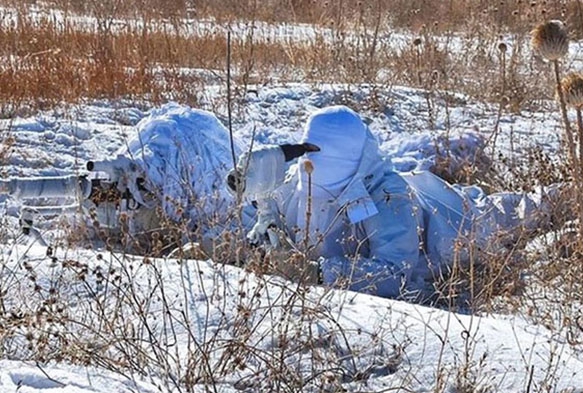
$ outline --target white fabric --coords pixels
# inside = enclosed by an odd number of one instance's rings
[[[302,141],[313,144],[319,147],[321,151],[308,153],[304,156],[311,161],[314,167],[314,171],[311,176],[312,186],[312,195],[320,197],[336,197],[346,186],[358,169],[367,135],[366,127],[355,112],[343,106],[334,106],[315,112],[307,121]],[[303,170],[304,166],[300,164],[300,189],[305,188],[307,184],[307,177]]]
[[[285,156],[281,148],[276,145],[266,145],[261,149],[256,151],[251,154],[245,153],[239,160],[237,166],[238,170],[244,172],[243,176],[245,180],[244,195],[252,200],[261,199],[283,182],[286,172]]]
[[[544,201],[522,194],[509,193],[486,196],[476,187],[467,188],[451,186],[431,173],[400,174],[393,171],[391,163],[381,157],[376,140],[354,112],[344,106],[318,110],[307,125],[304,140],[320,147],[322,151],[306,156],[313,162],[312,214],[309,237],[313,259],[320,256],[324,283],[389,297],[398,296],[402,288],[414,288],[416,282],[450,265],[455,258],[464,259],[468,253],[458,253],[453,244],[460,239],[467,244],[483,245],[500,229],[511,231],[519,225],[534,227],[545,223],[533,214]],[[125,154],[137,163],[147,178],[146,186],[157,195],[165,211],[175,219],[187,218],[196,223],[208,215],[227,214],[232,200],[224,181],[232,162],[228,132],[213,114],[171,104],[154,112],[137,126],[137,134],[130,140]],[[283,153],[278,146],[267,146],[250,153],[249,161],[245,192],[261,201],[258,221],[249,235],[253,240],[262,236],[273,222],[286,230],[301,248],[305,235],[308,193],[305,173],[296,166],[288,171]]]
[[[229,135],[226,129],[212,113],[171,103],[153,111],[137,125],[136,134],[130,138],[126,148],[122,149],[121,154],[133,160],[141,169],[147,181],[145,186],[156,195],[166,213],[175,220],[185,218],[194,222],[204,219],[207,215],[227,214],[227,208],[233,197],[225,190],[224,180],[228,171],[233,167]],[[235,140],[235,153],[239,154],[240,148]]]
[[[320,146],[323,154],[314,153],[308,156],[314,164],[313,178],[316,184],[331,186],[313,190],[310,242],[314,247],[311,257],[320,259],[324,283],[387,297],[398,297],[403,289],[415,290],[427,278],[450,266],[454,260],[467,261],[469,246],[485,246],[501,228],[511,231],[525,219],[531,224],[546,225],[545,221],[532,218],[541,205],[527,195],[510,193],[487,196],[477,187],[454,187],[429,172],[402,174],[394,172],[390,162],[381,157],[376,140],[363,124],[354,128],[339,126],[355,115],[349,108],[336,107],[319,111],[310,119],[329,119],[332,126],[319,123],[317,128],[310,127],[306,130],[340,129],[340,139],[335,139],[336,133],[308,132],[305,140]],[[307,198],[306,178],[300,161],[299,168],[292,168],[287,179],[273,194],[279,214],[283,216],[288,233],[300,247],[305,237]],[[341,165],[342,149],[346,149],[347,167]],[[353,132],[361,126],[366,130],[364,144],[361,132]],[[361,153],[355,172],[356,151]],[[462,245],[460,252],[455,246],[457,241]],[[521,209],[520,216],[515,215],[517,208]],[[328,158],[323,152],[331,153]]]
[[[340,206],[345,206],[347,216],[351,224],[356,224],[377,214],[378,210],[372,198],[362,180],[358,179],[354,179],[342,192],[337,199]]]
[[[297,184],[297,190],[299,194],[297,218],[297,224],[302,231],[309,227],[310,244],[317,244],[322,235],[330,231],[332,223],[336,217],[338,208],[348,204],[353,200],[363,201],[351,205],[348,212],[353,224],[360,221],[368,216],[377,212],[367,192],[360,183],[348,189],[356,191],[340,202],[336,201],[340,194],[344,192],[352,181],[359,167],[368,135],[368,130],[357,114],[349,108],[342,106],[333,106],[318,111],[311,115],[306,124],[302,141],[313,144],[319,147],[320,151],[307,153],[299,161],[299,176],[300,180]],[[308,159],[312,163],[313,171],[309,176],[305,171],[305,163]],[[308,207],[311,209],[310,221],[308,226]],[[308,206],[308,195],[311,199],[311,205]]]

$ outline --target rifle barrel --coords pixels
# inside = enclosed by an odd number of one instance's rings
[[[68,176],[45,177],[31,178],[16,178],[8,180],[0,180],[0,192],[9,194],[14,197],[22,199],[45,198],[58,198],[75,197],[80,196],[84,199],[90,195],[91,191],[91,181],[84,176],[77,176],[72,175]]]

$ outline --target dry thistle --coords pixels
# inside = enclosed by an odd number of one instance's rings
[[[555,20],[550,21],[539,25],[531,32],[531,43],[534,50],[538,52],[541,56],[550,61],[555,61],[565,56],[568,51],[569,43],[568,34],[564,24],[561,21]]]
[[[573,72],[569,74],[562,80],[561,85],[566,104],[574,108],[579,108],[583,107],[583,74]]]
[[[313,173],[314,169],[313,162],[312,164],[311,160],[305,160],[304,163],[304,169],[307,174],[310,175]]]
[[[540,53],[543,57],[552,62],[555,76],[557,98],[559,103],[561,113],[565,129],[565,133],[567,141],[567,146],[571,162],[571,168],[579,168],[579,161],[576,151],[576,146],[567,112],[567,104],[565,99],[561,82],[559,59],[567,54],[569,45],[567,32],[563,23],[557,20],[552,20],[536,27],[532,32],[531,42],[534,50]],[[583,177],[577,180],[578,188],[583,189]],[[581,219],[583,219],[583,210],[581,210]],[[583,224],[581,230],[583,236]]]

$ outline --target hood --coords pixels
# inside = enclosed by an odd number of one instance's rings
[[[331,196],[337,196],[341,191],[351,180],[358,170],[362,158],[367,135],[367,128],[357,113],[345,106],[332,106],[317,111],[310,116],[305,127],[302,142],[314,144],[319,147],[320,151],[306,154],[304,159],[300,160],[300,168],[303,173],[303,163],[307,158],[312,162],[314,169],[311,178],[314,193]]]
[[[310,116],[305,126],[302,141],[314,144],[320,147],[321,151],[317,154],[330,158],[342,159],[348,162],[359,161],[361,156],[365,141],[367,128],[358,114],[351,109],[345,106],[331,106],[317,111]]]
[[[308,153],[299,162],[299,171],[300,177],[299,188],[303,193],[307,192],[308,177],[304,170],[303,162],[308,159],[313,163],[314,170],[312,174],[312,196],[317,197],[334,198],[339,206],[345,208],[352,223],[359,222],[378,213],[375,205],[368,191],[365,181],[371,175],[379,179],[372,179],[372,182],[379,181],[386,169],[390,169],[390,162],[382,158],[376,139],[356,112],[344,106],[335,106],[318,111],[311,116],[307,123],[302,141],[317,145],[321,151]]]

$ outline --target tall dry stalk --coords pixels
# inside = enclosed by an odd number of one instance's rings
[[[305,160],[303,164],[304,165],[304,169],[308,176],[308,191],[307,200],[306,219],[306,223],[304,243],[304,250],[307,252],[309,244],[310,232],[310,224],[312,213],[312,174],[314,170],[313,163],[309,160]]]
[[[569,73],[561,82],[561,88],[560,92],[564,99],[566,105],[576,110],[577,120],[577,129],[578,155],[577,159],[579,164],[572,171],[577,174],[578,186],[579,192],[583,190],[583,166],[580,165],[583,163],[583,117],[582,113],[583,103],[583,76],[579,73]],[[580,241],[583,241],[583,203],[579,199],[578,208],[580,224],[579,227]]]
[[[534,49],[537,52],[544,58],[552,63],[553,67],[556,85],[557,96],[565,129],[565,135],[567,139],[570,158],[574,167],[578,166],[576,150],[571,128],[567,113],[565,98],[561,86],[560,65],[559,61],[568,54],[569,41],[567,31],[563,23],[557,20],[553,20],[539,25],[531,32],[531,42]]]
[[[493,161],[495,156],[496,150],[496,144],[500,129],[500,123],[502,116],[503,110],[506,105],[508,100],[506,96],[506,55],[508,48],[506,42],[499,42],[498,47],[500,58],[500,88],[498,109],[496,117],[496,120],[491,138],[490,139],[492,143],[491,154],[491,158]]]
[[[581,164],[583,161],[583,137],[583,119],[582,115],[583,101],[583,76],[579,73],[569,73],[561,82],[562,92],[566,105],[576,110],[577,116],[577,134],[579,146],[579,154],[578,159]],[[581,175],[582,180],[583,178],[583,167],[580,166],[579,168]]]
[[[560,71],[560,60],[567,55],[569,47],[569,40],[567,31],[564,24],[560,21],[556,20],[551,20],[537,26],[531,33],[531,42],[534,50],[538,52],[541,56],[553,64],[554,73],[556,85],[556,92],[565,129],[565,135],[567,140],[570,163],[570,170],[573,178],[575,191],[578,196],[583,192],[583,169],[580,164],[583,159],[583,148],[581,145],[581,130],[579,133],[580,154],[578,157],[576,144],[568,117],[567,104],[578,108],[578,124],[581,124],[580,120],[580,111],[578,103],[579,87],[578,79],[570,76],[563,81],[561,80]],[[583,202],[576,197],[579,222],[579,242],[583,242]]]
[[[237,168],[237,163],[232,125],[232,107],[231,84],[231,33],[230,29],[227,33],[227,38],[226,67],[226,76],[227,98],[227,105],[228,125],[230,145],[232,157],[233,168],[236,172]],[[238,204],[240,201],[240,192],[237,187],[237,192]]]
[[[498,48],[500,56],[500,67],[501,89],[501,96],[504,96],[506,89],[506,56],[508,49],[507,45],[505,42],[501,42],[498,44]]]
[[[560,68],[558,60],[553,60],[553,64],[556,83],[557,98],[559,102],[567,140],[571,162],[573,167],[578,167],[579,165],[577,158],[576,150],[576,146],[573,138],[573,134],[568,117],[566,104],[563,92],[561,85]]]

